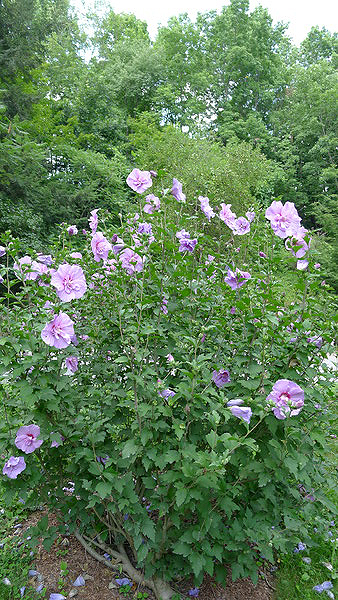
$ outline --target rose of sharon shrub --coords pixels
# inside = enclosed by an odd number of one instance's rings
[[[17,279],[15,265],[21,265],[18,242],[5,235],[1,242],[10,263],[1,267],[5,294],[1,309],[0,377],[4,411],[0,439],[5,499],[19,493],[28,506],[44,503],[93,555],[101,554],[108,567],[119,560],[124,574],[136,582],[143,580],[163,600],[172,597],[171,580],[194,576],[194,593],[207,572],[224,584],[229,564],[234,578],[249,575],[257,581],[257,560],[261,554],[273,562],[275,551],[292,551],[301,538],[306,543],[306,519],[314,518],[321,504],[329,505],[322,491],[328,475],[319,464],[327,450],[325,438],[330,418],[330,386],[325,379],[327,370],[319,371],[333,337],[332,298],[319,296],[321,279],[307,249],[308,271],[294,271],[296,296],[293,304],[284,297],[279,282],[280,256],[293,256],[284,246],[285,235],[294,236],[300,220],[293,205],[272,204],[267,214],[272,230],[261,213],[238,218],[225,203],[218,218],[212,216],[209,202],[190,198],[183,204],[182,184],[175,179],[171,194],[165,193],[159,176],[154,182],[154,194],[139,200],[145,222],[139,223],[139,215],[126,215],[126,227],[99,224],[99,211],[93,208],[90,215],[91,236],[66,236],[65,246],[50,249],[54,270],[43,274],[44,287],[35,276]],[[127,181],[138,195],[151,186],[150,174],[134,170]],[[82,261],[68,282],[63,277],[70,255],[81,250]],[[43,519],[31,537],[43,535],[48,548],[57,534]],[[243,225],[239,239],[242,246],[233,251],[232,236],[236,233]],[[24,256],[28,271],[36,258]],[[63,312],[65,293],[69,292],[67,310]],[[301,490],[311,489],[312,502]],[[307,341],[321,337],[321,345]],[[319,401],[327,412],[316,410]],[[26,456],[16,457],[18,447]],[[197,206],[199,211],[192,215],[191,206]],[[55,287],[57,272],[62,282]],[[79,278],[79,290],[72,292]]]

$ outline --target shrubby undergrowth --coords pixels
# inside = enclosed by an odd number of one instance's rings
[[[126,180],[139,196],[139,214],[129,215],[117,230],[103,211],[92,209],[89,221],[90,234],[78,232],[75,225],[63,226],[51,255],[20,256],[20,241],[3,236],[1,250],[2,260],[1,383],[4,416],[0,440],[7,500],[17,494],[30,506],[43,503],[60,516],[60,523],[108,565],[112,556],[135,581],[143,577],[159,598],[171,598],[170,582],[193,573],[197,586],[207,572],[224,583],[226,575],[224,564],[231,564],[233,578],[249,575],[257,581],[257,557],[261,554],[272,562],[275,550],[285,552],[308,540],[307,521],[329,503],[322,490],[328,479],[322,459],[327,451],[326,429],[330,421],[331,377],[323,361],[330,349],[333,336],[332,299],[318,301],[323,276],[311,253],[311,241],[293,204],[274,201],[264,215],[248,211],[245,216],[234,214],[229,204],[216,209],[205,196],[198,199],[202,212],[191,215],[181,183],[174,178],[172,189],[162,189],[155,172],[134,170]],[[280,259],[296,265],[298,299],[291,305],[278,282]],[[57,535],[44,518],[35,532],[50,546]],[[221,236],[213,237],[212,220],[218,220]]]

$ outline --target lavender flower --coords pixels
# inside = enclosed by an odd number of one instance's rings
[[[65,348],[70,344],[72,340],[71,338],[75,335],[74,331],[73,322],[67,314],[60,312],[59,314],[54,316],[53,320],[48,323],[41,332],[41,336],[43,340],[47,345],[57,347],[55,348],[61,349]]]
[[[284,419],[288,416],[294,416],[299,414],[304,404],[304,391],[295,383],[289,380],[282,379],[277,381],[274,385],[272,390],[266,399],[273,411],[277,419]]]
[[[115,579],[116,583],[120,586],[122,586],[131,585],[131,581],[127,578],[118,578],[120,579]]]
[[[19,474],[26,468],[26,464],[24,458],[22,457],[17,457],[11,456],[6,462],[3,468],[3,474],[8,476],[8,477],[12,479],[16,479]]]
[[[146,203],[143,209],[144,212],[148,214],[152,214],[156,211],[160,210],[160,206],[161,204],[159,198],[153,194],[149,194],[149,195],[145,197]]]
[[[173,185],[171,189],[171,193],[178,202],[180,202],[185,203],[186,199],[186,197],[182,190],[182,185],[177,179],[173,178]]]
[[[66,263],[59,266],[57,270],[53,272],[51,279],[51,284],[56,288],[58,296],[62,302],[68,302],[72,300],[81,298],[85,293],[87,289],[87,286],[83,270],[79,265],[70,265]]]
[[[237,268],[235,272],[230,269],[228,269],[227,276],[224,280],[231,288],[233,290],[237,289],[241,287],[245,284],[247,280],[251,278],[251,277],[250,273],[242,271]]]
[[[147,189],[152,186],[152,182],[151,175],[149,171],[141,171],[135,168],[128,176],[126,180],[129,187],[138,193],[141,194]]]
[[[194,597],[198,597],[200,589],[196,587],[191,589],[190,589],[188,593],[190,595],[188,596]]]
[[[239,418],[243,420],[249,424],[252,415],[252,411],[250,407],[231,406],[230,409],[231,413],[238,418]]]
[[[91,242],[91,246],[94,256],[94,260],[99,263],[101,259],[105,261],[108,257],[108,254],[112,247],[110,243],[101,232],[96,232],[93,236]]]
[[[218,388],[222,388],[225,384],[230,382],[231,381],[230,376],[230,374],[228,370],[220,369],[222,370],[218,371],[214,370],[213,372],[212,379]]]
[[[98,217],[97,215],[98,209],[95,209],[91,211],[91,215],[89,219],[89,224],[91,231],[92,229],[92,234],[95,234],[97,229],[98,223]]]
[[[78,358],[75,356],[68,356],[65,361],[65,365],[67,369],[67,375],[71,375],[75,373],[78,369]]]
[[[275,234],[283,239],[295,235],[300,225],[301,220],[295,207],[294,203],[286,202],[284,206],[281,201],[273,201],[269,208],[265,211],[265,217],[270,220],[271,226]]]
[[[27,454],[31,453],[41,446],[44,440],[39,440],[37,439],[40,434],[40,427],[36,425],[32,424],[33,425],[22,426],[17,432],[15,442],[16,447],[22,451]]]
[[[72,225],[67,228],[68,235],[69,234],[71,236],[76,235],[78,232],[78,230],[76,226],[74,225]]]
[[[205,215],[208,219],[208,221],[215,216],[215,213],[209,203],[210,201],[208,197],[205,197],[199,196],[198,199],[199,200],[201,205],[201,209]]]

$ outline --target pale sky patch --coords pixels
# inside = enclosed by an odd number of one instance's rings
[[[324,27],[333,33],[338,30],[338,9],[335,0],[287,0],[250,0],[250,11],[260,4],[268,10],[275,23],[282,21],[290,24],[287,33],[298,46],[313,26]],[[105,4],[110,5],[115,12],[133,13],[138,18],[147,22],[150,35],[154,39],[159,24],[166,25],[169,18],[187,12],[193,21],[198,13],[213,10],[221,11],[222,6],[229,4],[223,0],[172,0],[168,2],[161,2],[150,0],[106,0]],[[86,8],[93,6],[94,0],[70,0],[78,12],[83,13]]]

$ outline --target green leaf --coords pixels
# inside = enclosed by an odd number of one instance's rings
[[[112,483],[107,481],[100,481],[96,486],[95,490],[99,495],[102,499],[104,499],[111,495],[112,489]]]
[[[185,500],[187,496],[187,492],[186,488],[179,488],[176,492],[175,497],[177,506],[181,506]]]

